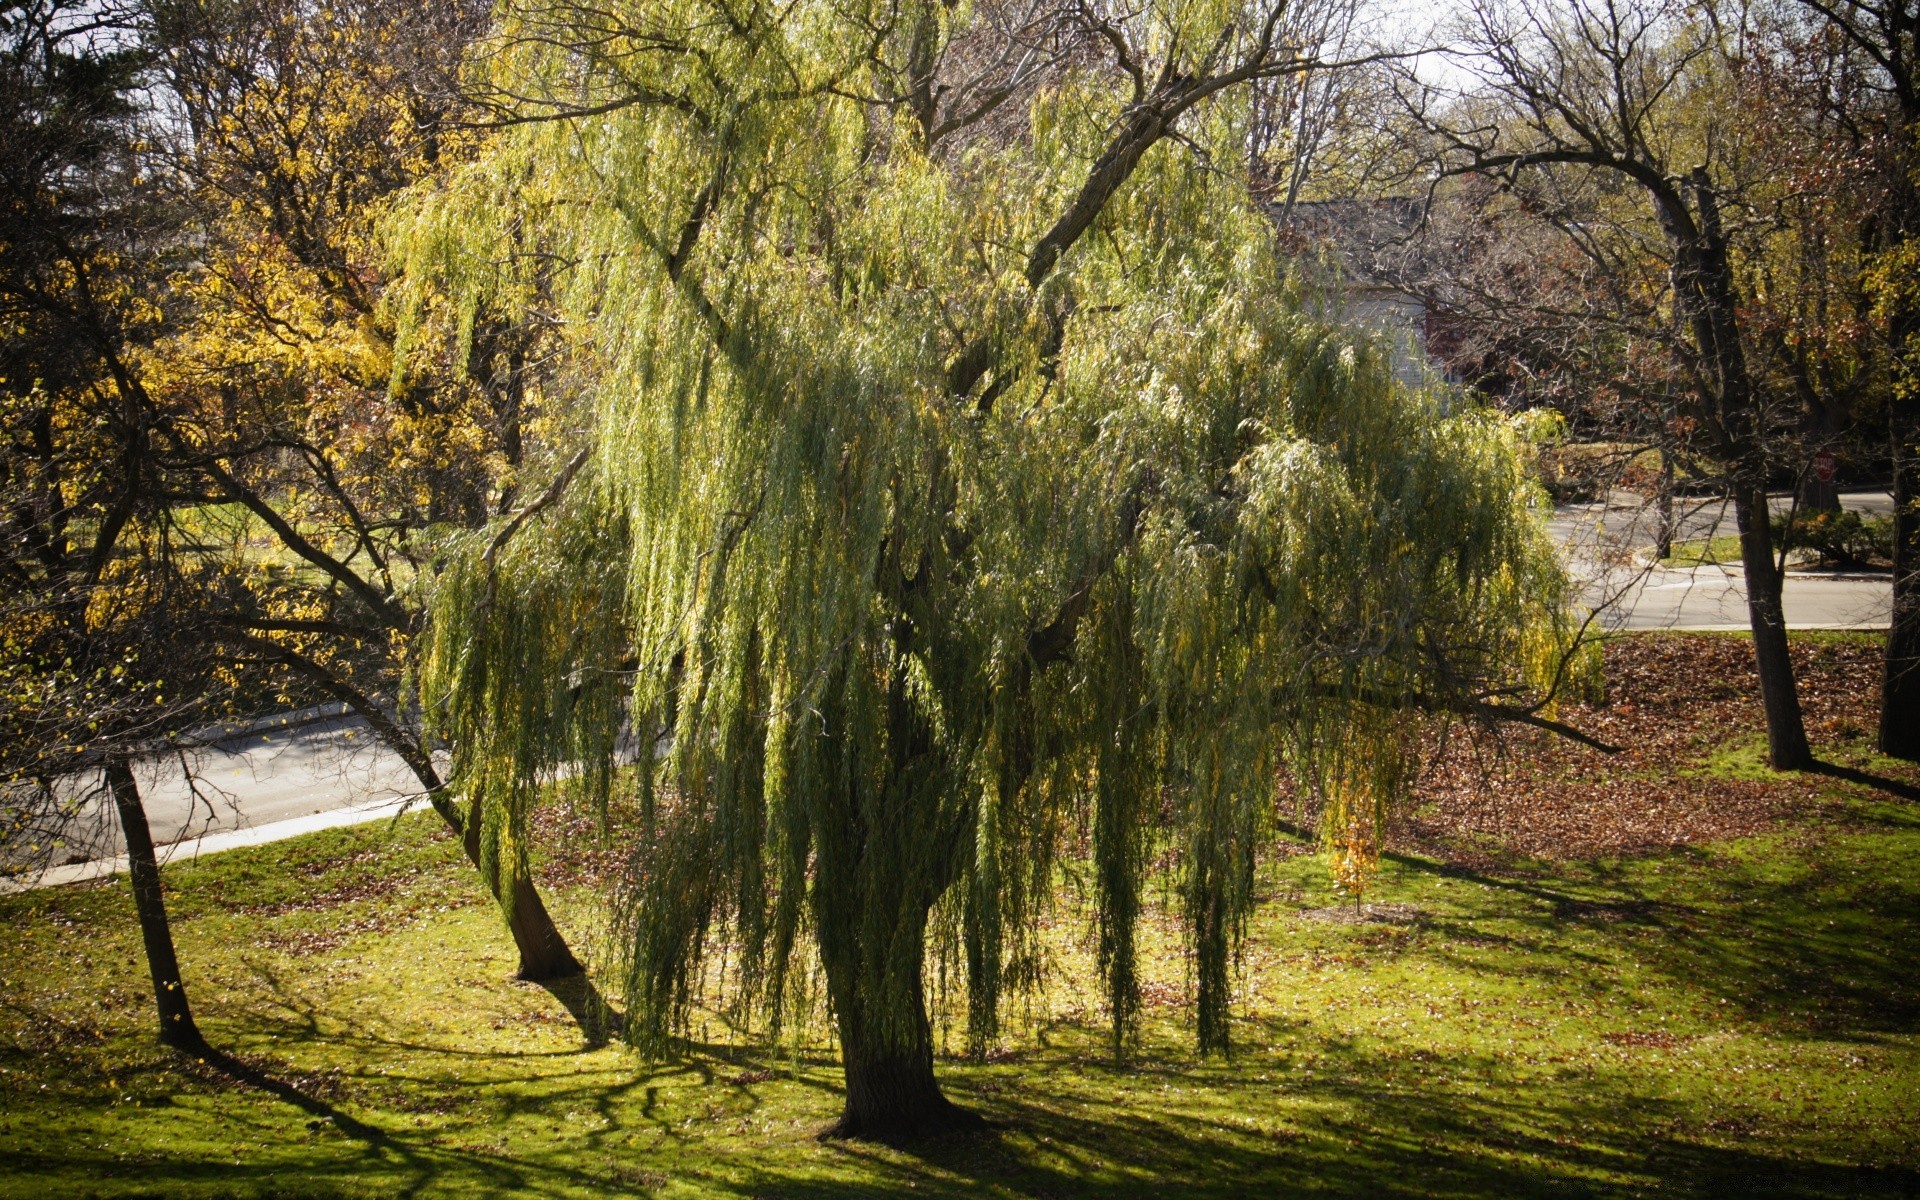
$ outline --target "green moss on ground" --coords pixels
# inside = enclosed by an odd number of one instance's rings
[[[1280,856],[1265,872],[1269,900],[1250,931],[1233,1059],[1201,1062],[1191,1054],[1183,967],[1170,924],[1158,920],[1145,952],[1148,1004],[1139,1054],[1124,1067],[1108,1061],[1082,918],[1065,910],[1048,936],[1052,984],[1016,1015],[1008,1051],[986,1064],[940,1063],[950,1094],[992,1118],[995,1130],[898,1150],[815,1140],[838,1110],[838,1069],[818,1042],[778,1055],[727,1045],[719,1016],[695,1019],[696,1046],[680,1061],[653,1066],[582,1033],[588,996],[512,982],[512,946],[456,848],[425,814],[207,858],[167,869],[189,987],[208,1037],[272,1081],[264,1090],[159,1051],[150,1041],[145,975],[124,883],[0,899],[0,1196],[830,1196],[905,1193],[963,1196],[1519,1195],[1896,1196],[1920,1190],[1920,805],[1842,778],[1806,777],[1817,798],[1802,817],[1741,840],[1571,863],[1531,857],[1495,876],[1420,856],[1389,857],[1367,921],[1351,922],[1315,853]],[[1739,775],[1749,766],[1739,749],[1675,767]],[[587,894],[555,896],[564,925],[588,928]]]

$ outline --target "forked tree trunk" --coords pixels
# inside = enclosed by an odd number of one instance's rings
[[[133,896],[156,1000],[160,1042],[183,1051],[202,1051],[207,1048],[194,1020],[182,980],[165,907],[155,849],[137,785],[127,760],[115,757],[104,770],[126,841]]]
[[[1893,602],[1885,654],[1878,747],[1882,754],[1911,761],[1920,761],[1920,513],[1914,510],[1920,499],[1920,412],[1920,398],[1903,398],[1893,405],[1894,525],[1893,550]]]
[[[1737,482],[1733,494],[1739,532],[1757,672],[1767,725],[1770,764],[1778,770],[1804,770],[1812,767],[1814,762],[1804,728],[1789,651],[1782,597],[1783,575],[1774,557],[1764,487]]]

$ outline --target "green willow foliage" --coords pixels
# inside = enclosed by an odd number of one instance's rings
[[[923,958],[936,906],[962,929],[972,1045],[992,1042],[1004,989],[1032,979],[1031,936],[1068,856],[1088,855],[1117,1051],[1138,1011],[1134,936],[1151,855],[1172,854],[1194,957],[1201,1047],[1227,1046],[1230,969],[1282,772],[1321,798],[1333,840],[1366,839],[1402,789],[1418,715],[1541,694],[1570,636],[1565,581],[1534,517],[1524,446],[1506,422],[1438,393],[1397,386],[1382,345],[1313,317],[1283,280],[1270,226],[1236,173],[1245,99],[1226,89],[1182,118],[1180,141],[1158,140],[1055,267],[1028,254],[1076,195],[1128,99],[1121,74],[1064,66],[1031,96],[1020,130],[928,151],[910,117],[873,104],[877,11],[814,0],[743,16],[717,0],[647,4],[648,34],[556,37],[552,13],[508,15],[486,67],[499,91],[602,112],[508,126],[476,160],[414,196],[395,233],[411,311],[546,306],[570,337],[570,370],[592,405],[591,462],[562,500],[504,543],[477,541],[438,589],[422,684],[502,871],[523,871],[535,785],[570,763],[595,796],[613,788],[614,734],[624,718],[671,749],[640,774],[646,833],[619,903],[633,1035],[658,1047],[680,1027],[705,953],[725,945],[740,991],[777,1027],[797,957],[818,953],[849,1066],[926,1056]],[[1219,4],[1176,10],[1140,39],[1176,57],[1236,16]],[[961,37],[972,9],[938,9],[937,36]]]

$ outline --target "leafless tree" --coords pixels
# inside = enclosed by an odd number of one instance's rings
[[[1802,45],[1819,53],[1803,92],[1825,107],[1827,116],[1860,151],[1864,169],[1850,173],[1841,186],[1873,192],[1879,200],[1871,239],[1892,272],[1910,281],[1920,236],[1920,43],[1920,5],[1913,0],[1788,0],[1786,8],[1804,18]],[[1889,280],[1880,297],[1879,318],[1895,376],[1884,407],[1894,506],[1893,601],[1884,667],[1879,749],[1890,756],[1920,761],[1920,290]]]
[[[1447,89],[1407,77],[1401,96],[1438,179],[1477,175],[1515,188],[1568,174],[1574,187],[1600,181],[1633,198],[1666,267],[1666,298],[1676,330],[1675,359],[1689,386],[1675,401],[1676,419],[1692,426],[1700,451],[1719,466],[1736,515],[1772,765],[1784,770],[1812,766],[1788,652],[1781,596],[1783,573],[1770,526],[1766,484],[1780,466],[1778,435],[1793,423],[1754,378],[1744,335],[1743,295],[1732,257],[1728,210],[1741,181],[1732,156],[1740,140],[1728,113],[1722,122],[1674,120],[1676,106],[1711,104],[1706,91],[1725,51],[1720,31],[1680,0],[1583,0],[1557,5],[1480,0],[1460,19],[1457,59],[1469,82]]]

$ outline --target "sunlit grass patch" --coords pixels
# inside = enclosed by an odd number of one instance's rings
[[[1738,566],[1742,562],[1739,536],[1719,536],[1713,538],[1676,541],[1671,545],[1669,554],[1661,559],[1661,565],[1672,568],[1682,568],[1719,565]]]
[[[144,967],[124,882],[0,900],[0,1196],[794,1196],[1478,1195],[1894,1196],[1920,1191],[1920,1134],[1910,1101],[1920,1077],[1920,807],[1840,778],[1792,777],[1804,800],[1755,835],[1593,855],[1391,852],[1357,913],[1308,842],[1290,841],[1260,869],[1261,896],[1235,979],[1234,1053],[1204,1060],[1192,1053],[1191,975],[1161,888],[1143,928],[1144,1011],[1139,1045],[1123,1063],[1112,1061],[1085,912],[1069,887],[1043,938],[1047,985],[1012,1002],[1006,1037],[985,1062],[966,1061],[957,994],[947,991],[939,1072],[950,1095],[994,1121],[992,1131],[899,1149],[815,1140],[840,1109],[840,1077],[823,1015],[780,1048],[732,1035],[723,1012],[699,1008],[680,1057],[653,1064],[596,1035],[586,988],[515,983],[513,945],[463,855],[429,812],[168,867],[187,982],[208,1039],[272,1082],[267,1091],[153,1047]],[[1688,677],[1671,639],[1652,642],[1614,706],[1673,720],[1657,689]],[[1760,741],[1740,727],[1669,786],[1706,787],[1753,768]],[[1854,761],[1871,736],[1852,709],[1811,693],[1821,753]],[[599,944],[592,894],[548,880],[555,913],[582,949]],[[1845,657],[1808,659],[1808,678],[1841,680]],[[1736,656],[1721,638],[1701,652]]]
[[[1623,1194],[1650,1187],[1690,1194],[1900,1194],[1916,1181],[1908,1092],[1916,1078],[1914,967],[1920,834],[1908,820],[1806,842],[1788,835],[1715,849],[1579,864],[1522,880],[1485,876],[1417,857],[1388,858],[1375,900],[1397,919],[1338,922],[1317,915],[1341,903],[1314,854],[1275,863],[1242,966],[1234,1056],[1196,1059],[1171,929],[1158,921],[1142,1046],[1124,1065],[1109,1060],[1097,1004],[1074,969],[1078,934],[1060,921],[1061,970],[988,1063],[941,1062],[950,1092],[997,1122],[993,1134],[903,1151],[815,1142],[837,1110],[838,1073],[824,1047],[785,1056],[711,1037],[677,1061],[654,1065],[584,1035],[560,996],[510,980],[512,949],[450,846],[423,816],[219,857],[173,872],[189,981],[211,1039],[296,1090],[301,1103],[238,1086],[150,1047],[137,948],[117,887],[9,899],[0,1144],[12,1166],[0,1193],[263,1195],[716,1194],[820,1195],[908,1188],[944,1195],[1129,1194],[1142,1190],[1222,1195],[1301,1188],[1337,1194]],[[315,880],[335,896],[348,876],[376,889],[394,920],[308,954],[290,934],[353,915],[360,900],[266,912],[326,861]],[[243,897],[242,911],[221,912],[220,893]]]
[[[1768,751],[1764,735],[1739,737],[1712,747],[1697,767],[1688,768],[1688,773],[1703,776],[1740,780],[1757,781],[1769,779],[1773,773],[1768,763]]]

